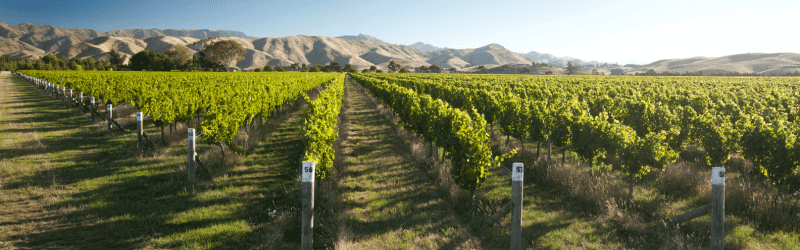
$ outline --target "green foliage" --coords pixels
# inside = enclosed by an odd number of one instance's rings
[[[266,65],[263,69],[264,72],[270,72],[274,71],[273,67],[269,65]]]
[[[321,92],[317,99],[311,101],[309,97],[304,95],[304,97],[309,103],[309,108],[305,115],[305,124],[303,128],[303,141],[305,145],[304,161],[313,161],[317,163],[316,174],[319,178],[324,178],[329,175],[333,167],[334,153],[333,145],[338,137],[337,120],[343,101],[342,97],[344,92],[344,77],[340,77],[335,79]]]
[[[488,146],[489,136],[486,130],[486,122],[475,109],[468,109],[464,111],[454,108],[441,100],[435,99],[428,95],[421,95],[407,88],[368,76],[359,74],[352,74],[353,79],[363,86],[379,99],[388,105],[400,117],[405,129],[413,133],[421,135],[427,140],[442,148],[447,152],[446,156],[453,164],[451,174],[457,184],[464,189],[474,191],[485,180],[487,169],[498,164],[511,155],[505,155],[493,157]]]
[[[247,153],[237,148],[231,139],[238,134],[239,128],[258,118],[266,118],[271,116],[273,110],[300,96],[305,92],[325,82],[341,77],[341,74],[306,74],[298,72],[265,74],[247,73],[236,74],[214,73],[161,72],[53,71],[25,71],[24,74],[43,79],[52,82],[61,82],[64,78],[64,86],[84,93],[88,96],[98,97],[111,104],[127,101],[136,106],[139,110],[164,126],[177,122],[184,122],[201,115],[205,118],[199,127],[204,139],[213,144],[223,143],[229,146],[232,151],[241,154]]]
[[[754,166],[774,183],[783,183],[788,177],[797,173],[800,162],[800,157],[797,153],[800,149],[797,138],[797,132],[792,133],[790,128],[791,124],[788,124],[784,121],[780,120],[771,124],[766,122],[760,117],[756,117],[752,124],[746,127],[745,132],[742,137],[743,150],[743,156],[753,162]]]
[[[140,71],[144,70],[149,71],[159,71],[164,69],[164,64],[166,60],[166,57],[162,55],[149,50],[144,50],[135,54],[130,60],[130,69],[134,71]]]
[[[225,68],[225,71],[230,71],[230,65],[234,63],[238,60],[244,60],[243,54],[244,56],[247,52],[244,48],[240,43],[233,40],[222,40],[211,43],[203,48],[204,56],[205,60],[221,65]]]

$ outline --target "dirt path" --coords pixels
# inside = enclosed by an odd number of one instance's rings
[[[341,115],[346,116],[345,131],[346,135],[339,135],[347,138],[342,144],[338,157],[343,157],[342,172],[339,183],[340,187],[344,189],[343,195],[346,218],[341,228],[338,245],[341,249],[473,249],[480,248],[480,244],[460,225],[450,205],[435,192],[432,181],[416,162],[407,145],[397,134],[396,129],[389,120],[376,109],[376,104],[369,99],[364,89],[350,81],[346,85],[348,96],[345,101],[347,108]]]

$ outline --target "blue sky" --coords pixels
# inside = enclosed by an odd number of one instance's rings
[[[0,21],[13,25],[24,23],[70,28],[88,28],[100,31],[136,28],[238,30],[255,37],[281,37],[301,34],[327,36],[369,34],[390,43],[407,45],[420,41],[441,47],[460,48],[475,48],[496,42],[515,52],[534,51],[589,60],[624,63],[632,61],[647,62],[664,59],[700,56],[715,57],[748,52],[800,52],[800,35],[796,31],[800,13],[800,1],[502,1],[201,1],[60,1],[10,0],[0,2]]]

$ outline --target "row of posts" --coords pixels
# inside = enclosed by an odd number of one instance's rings
[[[36,84],[44,87],[49,94],[61,96],[61,103],[67,102],[66,106],[71,110],[73,107],[73,102],[77,102],[78,106],[79,114],[83,114],[83,107],[84,109],[83,101],[84,95],[81,91],[78,94],[77,100],[73,100],[74,93],[72,89],[67,89],[63,86],[59,86],[41,79],[31,77],[19,73],[19,75]],[[112,123],[113,115],[112,117],[113,105],[108,103],[106,107],[107,115],[106,119],[107,121],[107,130],[110,135],[112,132]],[[89,103],[91,121],[95,123],[95,97],[90,97],[90,105]],[[139,113],[136,117],[140,117]]]

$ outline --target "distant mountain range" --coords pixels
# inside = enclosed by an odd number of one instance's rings
[[[370,41],[383,42],[383,41],[374,37],[368,35],[360,34],[356,36],[348,35],[336,37],[337,38],[348,40],[361,41]]]
[[[373,65],[386,69],[391,60],[408,67],[430,66],[435,63],[445,68],[484,65],[489,66],[507,64],[531,64],[530,60],[507,50],[498,44],[492,44],[476,49],[445,49],[434,52],[425,52],[411,46],[390,44],[368,35],[344,36],[337,38],[301,35],[277,38],[253,38],[236,31],[182,30],[137,29],[100,32],[88,29],[67,29],[29,24],[22,24],[13,26],[0,22],[0,54],[33,58],[39,58],[47,54],[54,54],[58,56],[89,58],[100,60],[108,58],[108,52],[113,49],[130,56],[143,50],[149,50],[161,53],[177,44],[187,44],[201,39],[218,35],[241,43],[247,52],[245,59],[237,62],[235,66],[247,70],[264,67],[266,65],[288,65],[296,62],[310,64],[327,64],[331,62],[337,62],[343,65],[348,63],[359,68],[367,68]]]
[[[100,32],[89,29],[67,29],[29,24],[10,25],[0,22],[0,54],[30,58],[39,58],[47,54],[54,54],[59,56],[101,59],[106,59],[112,49],[130,56],[143,50],[149,50],[161,53],[178,44],[186,44],[205,38],[218,36],[241,43],[247,52],[245,59],[237,62],[235,66],[242,69],[249,70],[270,65],[289,65],[293,63],[322,64],[337,62],[341,65],[350,64],[360,69],[374,65],[385,70],[391,60],[407,67],[429,66],[435,64],[445,68],[473,68],[481,65],[492,67],[508,64],[530,64],[534,62],[544,62],[556,67],[563,67],[569,62],[582,65],[584,71],[590,71],[589,64],[597,65],[604,64],[596,61],[585,61],[570,57],[559,57],[549,54],[536,52],[520,53],[512,52],[498,44],[490,44],[476,49],[461,49],[441,48],[420,42],[410,45],[389,44],[369,35],[331,37],[298,35],[278,38],[255,38],[238,31],[222,30],[131,29]],[[680,72],[689,71],[727,72],[734,71],[745,73],[779,72],[789,69],[796,69],[800,61],[800,55],[792,53],[771,54],[743,54],[717,58],[696,58],[663,60],[644,65],[637,65],[633,67],[622,67],[627,73],[642,72],[648,70]]]
[[[447,48],[441,48],[428,44],[420,42],[418,42],[408,46],[415,48],[416,48],[424,52],[434,52],[446,49],[449,49]]]

